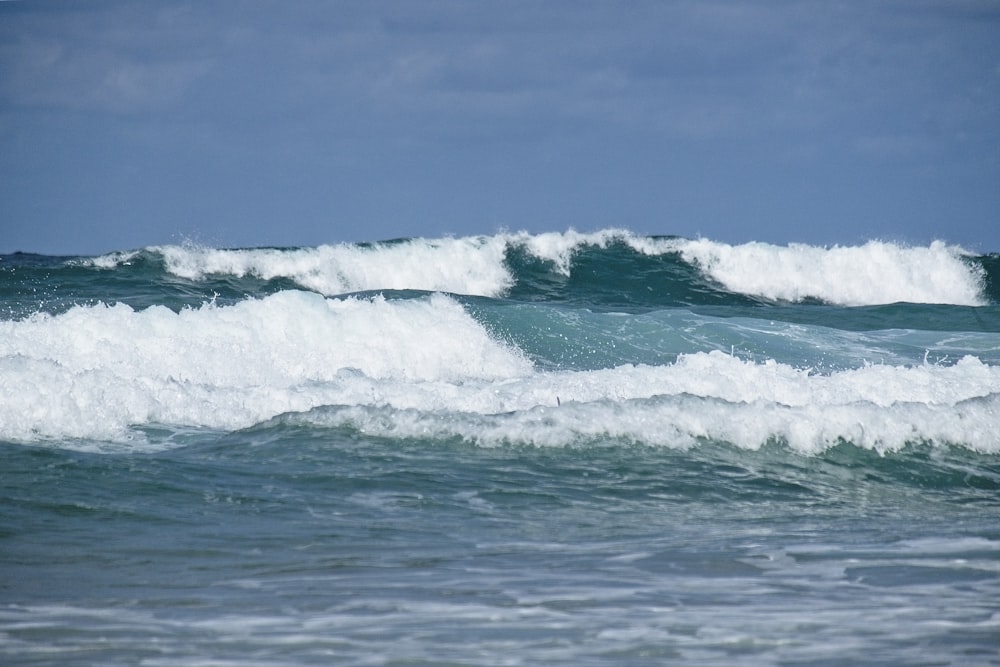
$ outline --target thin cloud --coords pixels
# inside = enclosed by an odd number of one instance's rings
[[[229,11],[210,5],[169,5],[153,8],[86,6],[56,17],[28,14],[3,48],[3,92],[11,106],[50,106],[116,113],[152,112],[186,103],[190,113],[238,122],[243,116],[301,117],[312,123],[328,108],[345,120],[364,123],[367,115],[445,114],[457,120],[557,125],[565,120],[607,123],[677,139],[719,139],[778,132],[850,133],[876,116],[897,114],[916,133],[927,119],[913,120],[915,106],[944,122],[955,113],[955,97],[971,94],[938,65],[962,56],[956,36],[941,32],[935,19],[946,7],[925,2],[916,12],[891,4],[833,6],[818,2],[746,3],[711,1],[694,3],[638,3],[621,8],[600,3],[536,7],[533,2],[470,6],[430,2],[416,9],[407,3],[370,3],[364,11],[352,6],[249,4],[249,11]],[[950,20],[962,22],[982,6],[967,2]],[[964,122],[984,122],[967,110]],[[996,82],[984,97],[997,97]]]
[[[166,10],[148,15],[113,5],[107,8],[82,5],[56,17],[48,12],[29,10],[8,17],[6,28],[0,30],[4,44],[0,49],[1,91],[9,106],[60,108],[72,111],[93,111],[124,114],[161,109],[179,100],[188,89],[209,70],[209,59],[191,57],[190,53],[182,53],[175,42],[178,29],[175,13]]]
[[[111,209],[127,217],[140,210],[150,228],[203,219],[252,244],[254,223],[277,216],[302,230],[331,218],[381,222],[392,236],[426,223],[456,232],[485,217],[513,227],[531,224],[593,226],[665,219],[690,221],[672,234],[773,225],[775,238],[803,238],[806,219],[817,238],[839,240],[845,218],[858,230],[870,223],[932,226],[958,203],[993,224],[1000,145],[1000,48],[997,13],[989,2],[899,1],[832,3],[815,0],[749,1],[528,2],[212,2],[107,3],[83,0],[73,3],[4,3],[0,10],[0,177],[0,198],[19,220],[106,220]],[[316,226],[309,237],[328,241]]]

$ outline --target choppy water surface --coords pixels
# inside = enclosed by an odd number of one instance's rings
[[[284,249],[149,248],[90,258],[0,257],[0,639],[0,654],[8,664],[733,664],[998,664],[1000,629],[1000,321],[997,258],[941,244],[916,249],[882,243],[842,248],[722,244],[609,230],[592,234],[525,234]]]

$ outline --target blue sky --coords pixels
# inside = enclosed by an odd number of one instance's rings
[[[708,237],[715,240],[852,244],[875,238],[920,245],[939,238],[978,251],[1000,251],[1000,1],[970,0],[543,2],[406,1],[402,2],[35,2],[0,2],[0,250],[82,255],[186,240],[213,246],[306,245],[391,238],[622,227],[642,233]]]

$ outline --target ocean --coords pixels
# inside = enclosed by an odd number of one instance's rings
[[[880,240],[853,246],[731,244],[610,229],[591,233],[520,233],[287,248],[214,249],[185,243],[71,258],[16,253],[0,257],[0,660],[8,665],[1000,665],[1000,254],[978,254],[940,242],[918,247]]]

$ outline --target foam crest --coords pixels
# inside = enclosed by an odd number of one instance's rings
[[[367,245],[324,245],[313,248],[223,250],[182,246],[164,246],[150,249],[162,254],[168,272],[181,277],[196,280],[215,274],[256,277],[261,279],[288,278],[306,288],[328,295],[379,289],[409,289],[489,296],[500,295],[511,286],[513,279],[504,264],[506,244],[501,237],[468,237],[459,239],[413,240]]]
[[[996,411],[1000,408],[1000,395],[948,407],[909,403],[889,412],[873,404],[821,406],[791,406],[762,402],[747,404],[683,395],[617,401],[605,400],[594,403],[565,403],[560,406],[537,406],[528,410],[497,414],[428,412],[413,409],[391,410],[369,406],[336,407],[285,417],[285,421],[356,429],[371,437],[460,440],[488,447],[512,444],[544,447],[615,446],[626,443],[684,449],[709,441],[726,443],[754,451],[771,442],[779,442],[804,455],[816,455],[845,441],[886,455],[915,443],[957,444],[985,454],[1000,454],[993,432]]]
[[[673,246],[667,241],[640,237],[626,230],[612,229],[583,233],[570,229],[564,232],[533,234],[522,232],[461,238],[415,239],[361,245],[353,244],[323,245],[312,248],[215,249],[190,245],[152,247],[147,249],[162,256],[168,273],[196,281],[212,275],[252,276],[263,279],[288,278],[304,287],[328,295],[379,289],[412,289],[484,296],[500,296],[512,286],[514,279],[505,264],[505,253],[510,246],[523,247],[534,256],[552,263],[557,272],[567,275],[571,272],[573,254],[584,246],[606,248],[614,242],[624,243],[643,254],[656,254],[673,251]],[[130,263],[138,255],[137,251],[115,253],[80,261],[98,268],[112,268]]]
[[[906,302],[979,306],[985,304],[982,293],[984,275],[963,259],[968,255],[962,249],[937,241],[926,247],[907,247],[873,240],[861,246],[827,248],[797,244],[778,246],[756,242],[737,246],[705,240],[684,240],[671,243],[685,260],[694,264],[730,291],[792,302],[813,298],[840,305],[855,306]]]
[[[138,433],[133,427],[154,424],[227,430],[249,427],[288,412],[307,424],[343,426],[384,437],[460,439],[486,446],[508,443],[559,446],[627,441],[659,446],[690,447],[709,439],[753,449],[776,439],[803,453],[817,453],[844,440],[885,453],[921,441],[959,444],[985,453],[1000,453],[994,418],[1000,407],[1000,369],[968,356],[951,365],[873,365],[822,374],[773,361],[753,362],[717,352],[681,355],[675,363],[660,366],[630,365],[587,371],[538,371],[514,351],[495,341],[450,298],[441,296],[391,303],[380,298],[329,300],[313,294],[291,292],[223,308],[210,306],[176,313],[160,307],[137,312],[125,306],[77,308],[59,316],[43,316],[4,325],[0,337],[0,388],[8,398],[0,408],[0,438],[25,441],[53,438],[89,438],[126,443]]]
[[[69,262],[71,265],[90,266],[101,269],[112,269],[122,266],[130,265],[142,252],[137,250],[131,251],[118,251],[106,254],[98,257],[73,259]]]
[[[374,401],[297,418],[333,426],[350,426],[370,435],[406,438],[456,438],[487,446],[509,443],[551,446],[606,443],[610,440],[674,447],[691,447],[704,440],[722,441],[753,450],[776,439],[803,453],[818,453],[844,440],[885,453],[919,441],[960,444],[986,453],[1000,452],[994,426],[996,409],[1000,408],[1000,370],[969,356],[950,366],[871,366],[824,375],[774,362],[755,363],[714,352],[682,356],[676,363],[664,366],[623,366],[595,371],[538,373],[488,384],[468,383],[455,392],[431,384],[404,386],[368,382],[355,388],[355,395],[377,397]]]
[[[584,246],[604,249],[619,242],[644,255],[678,254],[731,292],[793,302],[813,298],[840,305],[857,306],[903,302],[985,306],[983,269],[968,261],[969,253],[939,241],[924,247],[909,247],[875,240],[860,246],[828,248],[798,244],[779,246],[756,242],[736,246],[707,240],[639,236],[625,229],[608,229],[584,234],[571,229],[564,232],[533,234],[522,232],[462,238],[418,239],[361,245],[345,244],[293,249],[216,249],[187,246],[162,246],[147,249],[161,255],[168,273],[195,281],[213,275],[251,276],[263,279],[287,278],[308,289],[327,295],[382,289],[412,289],[494,297],[503,295],[515,282],[505,262],[507,249],[518,246],[537,258],[551,262],[555,271],[567,276],[572,272],[574,255]],[[110,268],[131,262],[136,253],[116,253],[87,260],[93,267]]]
[[[566,232],[555,232],[536,234],[524,232],[506,235],[507,243],[524,247],[528,252],[536,257],[553,263],[557,272],[566,275],[570,274],[573,255],[581,246],[590,246],[605,248],[611,243],[635,238],[630,231],[609,229],[591,233],[581,233],[569,228]]]
[[[0,322],[0,394],[6,397],[0,406],[0,438],[24,441],[53,437],[128,439],[130,426],[156,423],[224,429],[244,428],[285,411],[299,411],[330,403],[371,400],[371,396],[352,395],[356,377],[393,384],[437,382],[445,386],[471,380],[496,380],[529,373],[532,366],[517,352],[496,341],[453,300],[440,294],[417,300],[387,301],[383,298],[335,300],[304,292],[282,292],[264,299],[247,301],[228,307],[205,306],[176,313],[162,306],[136,311],[126,305],[77,307],[59,316],[38,315],[23,321]]]
[[[605,249],[613,244],[620,243],[641,254],[654,255],[676,252],[676,239],[664,237],[658,238],[641,236],[624,229],[611,228],[589,233],[582,233],[572,229],[562,232],[531,234],[523,232],[507,236],[509,243],[523,247],[536,257],[552,262],[557,272],[567,276],[571,274],[573,255],[583,247],[587,246]]]

